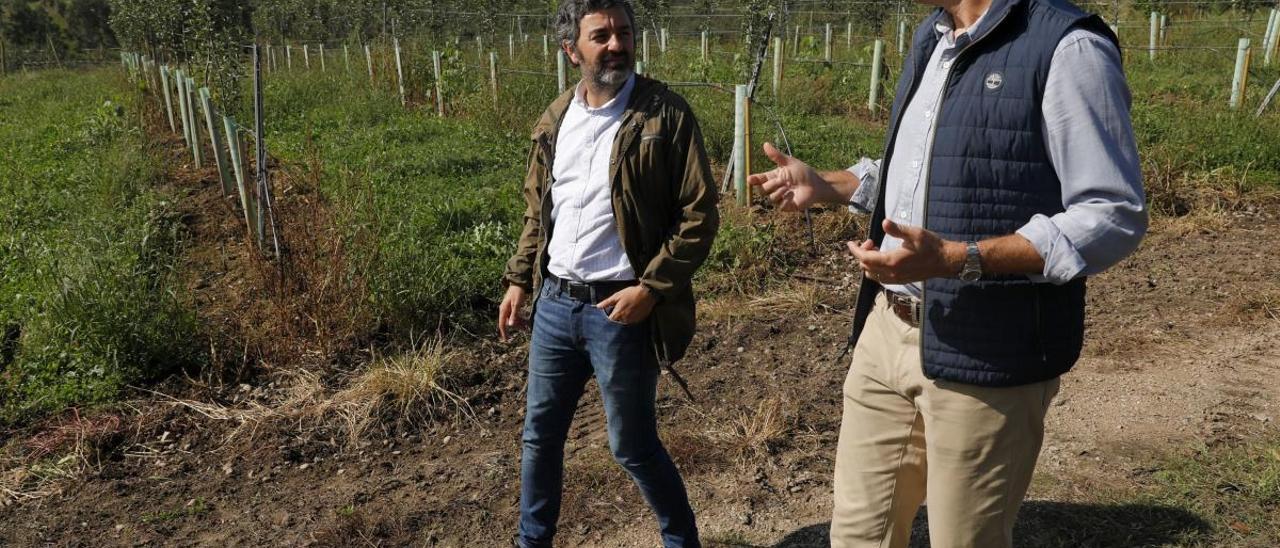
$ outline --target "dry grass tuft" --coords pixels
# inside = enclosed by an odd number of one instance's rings
[[[820,311],[824,305],[824,296],[821,289],[817,284],[797,282],[759,296],[745,297],[731,294],[708,300],[700,306],[700,315],[708,320],[719,321],[737,321],[754,318],[791,316],[812,314]]]
[[[726,448],[742,456],[771,454],[782,440],[787,428],[781,409],[781,401],[775,398],[769,398],[759,402],[754,410],[741,412],[733,419],[719,429],[712,432],[712,437],[723,444]]]
[[[0,449],[0,508],[35,500],[59,493],[68,481],[79,478],[99,464],[104,446],[121,433],[123,422],[118,415],[105,414],[89,418],[81,418],[78,411],[73,409],[70,417],[62,418],[53,426],[26,440],[15,440]]]
[[[469,418],[475,415],[464,398],[445,388],[443,384],[448,366],[458,359],[458,355],[448,349],[442,338],[437,337],[402,354],[375,360],[369,368],[360,374],[345,388],[339,391],[317,408],[320,415],[334,414],[343,425],[351,443],[361,439],[373,423],[384,418],[400,422],[414,422],[434,420],[443,409],[451,407]]]

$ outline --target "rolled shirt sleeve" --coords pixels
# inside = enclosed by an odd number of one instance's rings
[[[1043,101],[1046,147],[1062,187],[1063,212],[1052,216],[1037,215],[1016,232],[1028,240],[1044,260],[1043,274],[1030,276],[1033,281],[1061,284],[1106,270],[1134,251],[1147,231],[1148,218],[1137,150],[1130,114],[1131,96],[1124,76],[1120,53],[1114,42],[1092,31],[1078,29],[1069,33],[1059,44],[1050,67]]]
[[[846,169],[859,179],[860,183],[850,199],[849,207],[851,211],[858,213],[869,214],[873,211],[880,183],[879,178],[880,160],[874,160],[864,157],[856,164]]]

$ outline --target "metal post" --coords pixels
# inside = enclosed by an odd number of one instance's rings
[[[433,72],[435,83],[435,100],[438,117],[443,117],[445,112],[444,105],[442,72],[441,68],[442,55],[440,51],[433,51],[432,55],[433,65]]]
[[[735,85],[735,114],[733,160],[733,178],[737,205],[742,206],[747,204],[746,179],[746,112],[745,107],[747,100],[748,85]]]
[[[565,91],[567,84],[567,70],[566,66],[567,62],[566,55],[563,50],[557,50],[557,89],[561,94]]]
[[[265,141],[264,102],[260,55],[257,46],[253,47],[254,70],[254,105],[257,181],[260,198],[257,229],[260,250],[263,246],[264,218],[270,222],[270,228],[274,253],[276,257],[280,257],[281,249],[278,225],[274,215],[274,202],[271,188],[267,163],[267,150]],[[261,215],[264,207],[267,214]]]
[[[879,109],[878,101],[883,57],[883,40],[877,39],[874,44],[872,68],[871,72],[868,108],[873,115],[877,113]]]
[[[219,175],[224,197],[230,195],[232,191],[231,182],[231,176],[228,172],[228,166],[223,154],[223,143],[215,123],[216,113],[211,100],[210,90],[206,87],[202,87],[199,91],[201,105],[210,137],[210,142],[213,149],[215,162]]]
[[[1246,100],[1247,73],[1251,42],[1249,38],[1240,38],[1238,44],[1238,48],[1231,95],[1229,106],[1234,109],[1240,107]]]
[[[399,93],[403,105],[407,105],[401,59],[401,49],[397,38],[393,39],[395,54],[396,67]]]

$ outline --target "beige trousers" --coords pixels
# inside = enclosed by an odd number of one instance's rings
[[[835,466],[833,515],[830,530],[832,547],[907,547],[914,516],[927,495],[929,533],[933,548],[969,547],[984,548],[1011,547],[1014,518],[1027,491],[1043,439],[1045,413],[1060,384],[1057,379],[1025,386],[990,388],[925,378],[922,371],[919,332],[895,316],[880,295],[857,345],[843,389],[843,413]]]

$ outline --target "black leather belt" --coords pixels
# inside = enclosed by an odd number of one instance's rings
[[[548,276],[547,281],[551,286],[551,290],[557,294],[565,296],[578,301],[590,304],[597,304],[623,289],[636,285],[636,280],[620,281],[580,282],[561,279],[554,276]]]
[[[884,292],[888,305],[898,318],[912,327],[919,327],[922,314],[922,300],[911,296],[899,294],[886,289]]]

